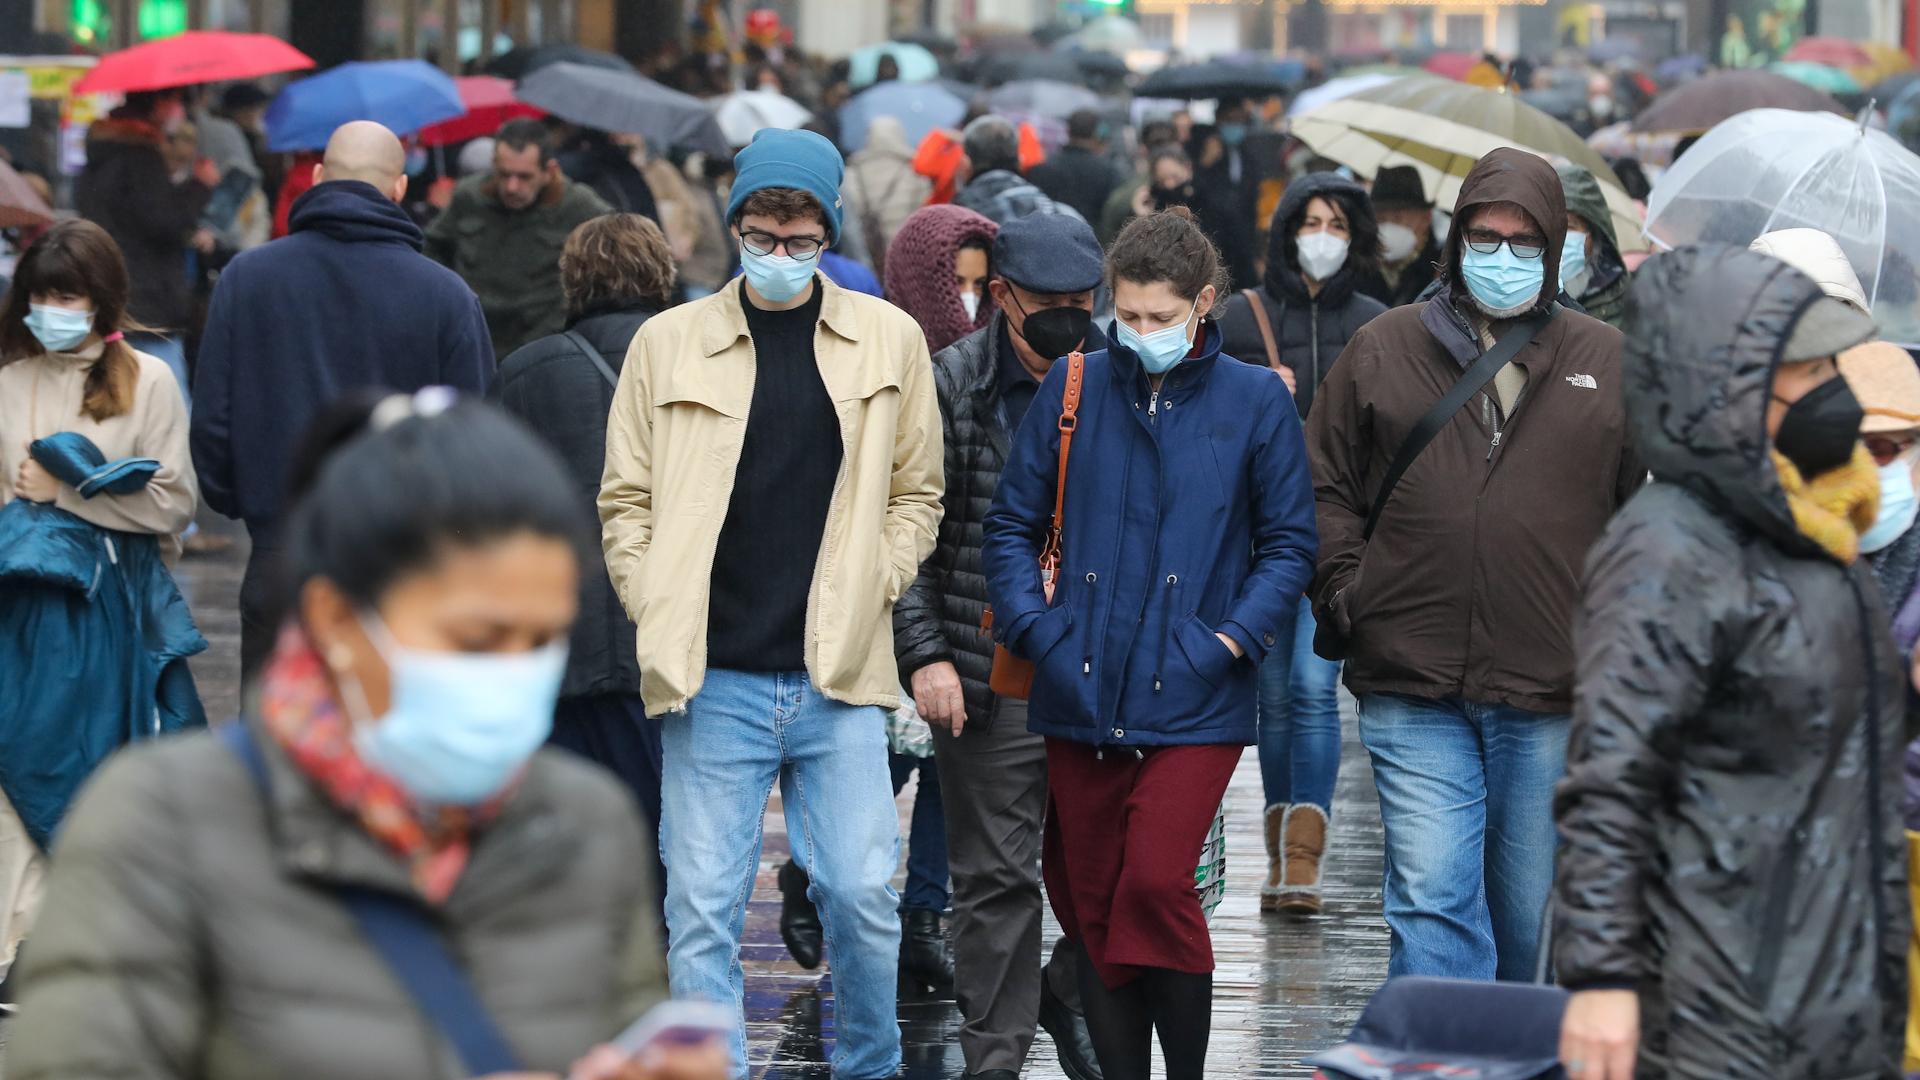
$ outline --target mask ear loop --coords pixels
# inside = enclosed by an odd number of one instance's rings
[[[324,660],[333,672],[344,699],[342,704],[355,728],[371,726],[376,722],[362,683],[352,669],[352,653],[345,645],[336,643],[327,650]],[[358,613],[355,617],[374,648],[388,668],[390,675],[394,668],[390,650],[396,643],[378,615],[370,613]]]

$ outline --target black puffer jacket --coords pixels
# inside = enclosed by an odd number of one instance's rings
[[[594,510],[604,471],[606,427],[614,391],[595,365],[564,333],[537,339],[510,354],[500,366],[489,396],[548,440],[560,454],[577,488],[588,520],[597,520]],[[561,695],[565,696],[612,693],[639,694],[640,678],[636,657],[636,631],[611,584],[603,561],[596,558],[582,564],[580,613],[572,630],[570,655]],[[617,378],[635,333],[655,311],[643,305],[589,313],[569,326],[595,348]]]
[[[1642,996],[1642,1076],[1729,1079],[1897,1077],[1906,1010],[1906,856],[1899,806],[1904,699],[1899,661],[1866,564],[1841,565],[1797,530],[1762,427],[1780,344],[1820,292],[1816,283],[1778,262],[1730,247],[1685,249],[1650,260],[1630,289],[1624,388],[1636,441],[1657,479],[1618,512],[1588,560],[1583,607],[1577,626],[1577,686],[1572,741],[1555,808],[1563,843],[1558,862],[1554,958],[1566,985],[1636,987]]]
[[[1317,386],[1357,330],[1388,309],[1380,302],[1356,291],[1356,283],[1377,265],[1378,231],[1364,188],[1334,173],[1314,173],[1292,181],[1276,209],[1269,234],[1269,253],[1264,283],[1260,288],[1238,291],[1228,301],[1221,319],[1226,354],[1257,365],[1269,364],[1265,342],[1251,306],[1256,296],[1268,315],[1281,361],[1296,375],[1295,401],[1301,418],[1308,416]],[[1297,238],[1309,201],[1317,196],[1336,200],[1347,217],[1352,237],[1348,262],[1325,283],[1317,297],[1310,294],[1298,266]]]
[[[895,646],[904,685],[919,668],[946,660],[954,663],[963,683],[969,725],[983,725],[991,719],[992,693],[988,686],[993,649],[992,639],[979,628],[989,598],[981,560],[984,521],[1010,449],[1013,427],[1001,396],[999,374],[1007,329],[1005,316],[997,312],[985,327],[953,344],[933,357],[936,390],[942,419],[946,492],[937,546],[894,609]],[[1091,327],[1083,350],[1090,352],[1106,347],[1104,336]]]

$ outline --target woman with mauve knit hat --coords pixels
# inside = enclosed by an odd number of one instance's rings
[[[885,298],[914,317],[926,334],[930,351],[934,354],[988,324],[994,309],[985,299],[989,251],[999,227],[985,216],[951,204],[924,207],[909,217],[896,234],[885,259]]]

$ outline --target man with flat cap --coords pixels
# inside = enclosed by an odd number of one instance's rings
[[[989,688],[992,642],[979,628],[988,593],[980,562],[983,526],[1011,441],[1051,364],[1073,351],[1096,351],[1106,344],[1090,323],[1104,258],[1092,228],[1074,215],[1041,212],[1004,223],[990,253],[989,293],[999,309],[987,325],[933,357],[945,452],[945,512],[935,550],[895,609],[895,641],[901,672],[932,731],[946,812],[954,915],[951,923],[958,1003],[966,1020],[959,1036],[970,1077],[1009,1080],[1019,1075],[1038,1022],[1054,1037],[1064,1071],[1077,1080],[1097,1080],[1100,1075],[1079,1010],[1075,952],[1060,942],[1043,973],[1041,962],[1042,905],[1039,860],[1047,786],[1043,739],[1028,732],[1026,701],[995,696]]]

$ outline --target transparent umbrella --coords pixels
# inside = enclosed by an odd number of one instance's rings
[[[1785,228],[1808,227],[1828,233],[1840,244],[1860,279],[1884,338],[1910,347],[1920,343],[1920,158],[1884,132],[1869,129],[1861,122],[1826,113],[1757,109],[1734,116],[1712,129],[1667,170],[1650,194],[1646,232],[1657,247],[1670,248],[1703,241],[1746,245],[1762,234]]]

